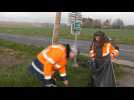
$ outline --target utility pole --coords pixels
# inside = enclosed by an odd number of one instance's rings
[[[61,16],[61,12],[56,12],[55,22],[53,32],[52,40],[52,44],[58,42],[59,41],[60,27]]]

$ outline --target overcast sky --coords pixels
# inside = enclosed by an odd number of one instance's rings
[[[53,23],[55,18],[55,14],[57,13],[53,12],[0,12],[0,21],[19,21],[34,22],[49,22]],[[127,25],[131,24],[131,25],[133,24],[134,26],[134,12],[82,12],[82,16],[85,17],[89,17],[95,19],[99,19],[103,20],[107,19],[107,18],[112,20],[113,22],[113,20],[118,18],[123,19],[124,23]],[[68,12],[63,12],[62,15],[62,22],[67,23],[68,23]]]

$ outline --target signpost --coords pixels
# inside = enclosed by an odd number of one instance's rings
[[[71,34],[75,35],[75,44],[74,45],[75,53],[76,57],[75,55],[74,66],[77,67],[78,67],[77,60],[77,55],[78,51],[77,46],[77,37],[80,33],[81,29],[80,25],[81,27],[81,20],[82,18],[81,13],[77,12],[72,12],[72,14],[71,12],[69,16],[70,18],[71,30]]]
[[[81,22],[78,20],[76,20],[74,24],[74,33],[79,35],[80,34],[81,26],[80,28]]]
[[[81,28],[80,28],[82,16],[81,17],[81,13],[77,12],[72,12],[72,14],[71,12],[69,16],[71,27],[71,34],[74,34],[72,35],[77,34],[79,35],[80,33]]]

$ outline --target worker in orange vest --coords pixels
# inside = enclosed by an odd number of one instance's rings
[[[104,33],[100,31],[99,31],[95,33],[94,36],[93,42],[91,46],[90,45],[89,56],[92,60],[96,59],[100,54],[100,57],[103,57],[109,54],[110,54],[112,62],[119,54],[119,48],[118,47],[114,47],[110,41],[108,39],[105,34],[106,33]],[[102,52],[99,52],[99,47],[101,50],[100,51]]]
[[[115,76],[115,75],[108,71],[108,67],[110,69],[112,65],[113,60],[119,55],[119,48],[118,46],[114,44],[114,46],[112,43],[108,38],[105,33],[101,31],[98,31],[94,33],[93,40],[89,50],[89,56],[91,59],[91,68],[92,68],[94,73],[93,74],[91,79],[94,84],[91,84],[96,87],[97,85],[97,87],[100,86],[98,87],[105,86],[114,86],[113,83],[115,83],[111,80],[110,79],[112,79],[111,77]],[[110,76],[112,76],[109,78],[107,77]],[[111,81],[109,82],[108,82],[109,80]],[[103,74],[106,73],[108,74]],[[106,75],[108,76],[104,76],[105,75]],[[107,68],[107,72],[106,70]],[[109,84],[106,84],[107,83]]]
[[[55,72],[57,72],[57,70],[60,74],[61,81],[63,81],[64,85],[67,86],[68,86],[69,83],[68,82],[66,69],[67,59],[69,56],[70,52],[71,52],[69,48],[71,47],[67,44],[66,46],[64,43],[64,45],[56,43],[56,44],[51,45],[47,47],[47,48],[43,50],[38,54],[36,59],[33,61],[31,66],[30,67],[30,71],[34,72],[43,83],[45,87],[55,87],[56,85]]]

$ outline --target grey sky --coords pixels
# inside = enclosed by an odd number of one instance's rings
[[[53,23],[55,18],[55,12],[0,12],[0,21],[19,21],[34,22],[49,22]],[[134,26],[134,12],[82,12],[83,17],[89,17],[91,18],[104,20],[107,19],[107,18],[112,20],[113,21],[115,19],[119,18],[124,20],[124,23],[128,25],[129,24],[133,24]],[[68,12],[63,12],[62,15],[62,22],[67,23],[68,23]]]

